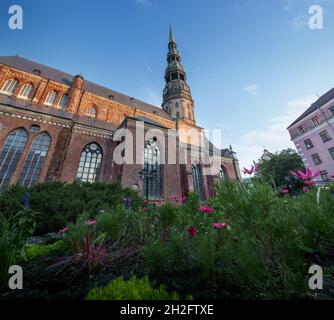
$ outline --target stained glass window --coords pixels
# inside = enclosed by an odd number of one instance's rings
[[[0,191],[4,191],[8,185],[9,185],[15,170],[28,140],[28,133],[22,128],[20,128],[11,132],[7,137],[6,141],[0,154]]]
[[[81,154],[79,165],[76,176],[77,181],[93,183],[99,180],[102,158],[102,149],[95,143],[91,143],[85,147]]]
[[[19,179],[18,184],[23,186],[27,186],[29,187],[36,183],[38,180],[46,158],[49,148],[51,141],[51,137],[45,132],[36,136],[33,141],[26,159],[23,166]]]

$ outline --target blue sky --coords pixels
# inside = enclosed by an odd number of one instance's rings
[[[253,160],[257,160],[265,147],[273,152],[292,146],[286,127],[314,101],[317,95],[321,95],[333,86],[334,0],[145,0],[97,0],[93,1],[69,0],[48,1],[40,0],[2,0],[0,4],[0,55],[19,55],[73,74],[82,73],[87,79],[150,103],[160,106],[164,82],[169,24],[172,24],[194,99],[198,125],[209,129],[222,128],[224,146],[231,144],[237,152],[242,166],[249,166]],[[20,31],[8,30],[8,7],[13,4],[22,5],[24,12],[24,29]],[[324,11],[324,30],[312,30],[308,29],[309,7],[313,4],[320,4]]]

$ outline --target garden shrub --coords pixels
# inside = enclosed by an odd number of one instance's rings
[[[62,253],[65,249],[65,245],[63,241],[58,241],[54,243],[47,245],[41,245],[39,244],[30,246],[26,248],[26,257],[27,261],[30,261],[38,257],[40,257],[48,255],[52,252],[58,251]]]
[[[78,216],[84,212],[94,215],[98,214],[102,210],[106,210],[114,208],[122,204],[124,197],[128,196],[131,200],[131,204],[134,209],[138,209],[142,204],[142,200],[134,190],[123,188],[120,184],[86,183],[79,183],[67,184],[60,182],[49,182],[38,184],[30,188],[18,186],[12,186],[5,192],[0,194],[0,211],[7,217],[12,215],[23,209],[22,199],[27,192],[29,193],[29,206],[32,211],[39,213],[36,222],[36,235],[43,235],[50,232],[54,232],[59,230],[68,223],[75,222]]]
[[[138,279],[133,276],[132,278],[126,281],[121,278],[111,281],[106,287],[102,288],[97,288],[90,291],[85,300],[179,300],[179,296],[176,292],[168,293],[163,285],[156,289],[152,287],[147,277],[142,279]]]
[[[106,239],[110,241],[115,242],[119,240],[124,236],[126,229],[127,225],[127,221],[126,208],[123,206],[117,206],[116,208],[108,210],[104,212],[97,215],[96,220],[97,220],[96,231],[99,233],[105,233]]]
[[[4,215],[0,213],[0,283],[4,281],[8,278],[8,269],[11,265],[15,265],[18,256],[24,256],[25,252],[25,248],[26,238],[32,235],[35,229],[35,216],[33,212],[28,209],[24,209],[14,214],[9,217],[5,217]]]

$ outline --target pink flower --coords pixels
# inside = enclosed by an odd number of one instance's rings
[[[315,182],[310,180],[305,180],[304,183],[305,185],[310,186],[315,185]]]
[[[253,165],[250,169],[244,168],[243,167],[242,173],[243,171],[244,175],[248,174],[251,175],[256,172],[254,167]]]
[[[214,228],[219,230],[220,229],[225,229],[227,227],[226,223],[225,223],[217,222],[219,223],[214,223],[213,226]]]
[[[197,234],[197,230],[195,226],[191,226],[188,230],[188,233],[191,238],[194,238]]]
[[[186,197],[182,197],[182,202],[183,204],[187,202],[187,198]]]
[[[201,206],[199,209],[201,212],[210,213],[216,212],[215,211],[213,208],[205,206]]]
[[[311,190],[307,187],[304,187],[303,190],[303,192],[307,192]]]
[[[149,209],[145,207],[143,210],[145,212],[149,211],[147,210]]]
[[[86,223],[89,225],[96,225],[96,221],[94,220],[88,220]]]
[[[316,171],[318,172],[313,173],[311,169],[308,168],[304,174],[300,169],[297,173],[292,171],[291,170],[291,174],[300,179],[301,180],[311,180],[319,176],[320,174],[320,170]]]
[[[290,192],[289,189],[285,188],[281,191],[285,194],[286,194]]]
[[[64,234],[70,230],[68,229],[70,228],[66,227],[62,229],[57,233],[60,234]]]

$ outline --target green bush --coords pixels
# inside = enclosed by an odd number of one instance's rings
[[[23,209],[23,205],[22,200],[25,194],[29,191],[30,199],[30,209],[38,214],[35,235],[43,235],[50,232],[56,232],[63,228],[66,224],[75,222],[78,216],[84,212],[94,215],[98,214],[100,211],[112,209],[123,204],[123,200],[125,196],[129,196],[133,208],[138,209],[142,204],[142,200],[137,193],[130,189],[123,189],[120,184],[86,183],[81,183],[67,184],[59,182],[50,182],[36,185],[30,188],[15,186],[10,187],[6,192],[0,194],[0,211],[7,217],[12,215]]]
[[[0,283],[4,281],[8,278],[8,268],[16,263],[17,257],[25,255],[25,248],[26,238],[32,235],[35,229],[35,216],[33,212],[29,209],[25,209],[20,211],[14,215],[7,217],[0,213]]]
[[[127,281],[123,280],[123,278],[119,278],[110,282],[107,287],[101,288],[97,288],[90,291],[85,300],[179,300],[179,296],[176,292],[168,293],[162,285],[158,289],[153,289],[147,277],[143,279],[138,279],[135,277],[133,277]]]
[[[62,252],[65,250],[65,246],[63,241],[58,241],[54,243],[47,245],[38,245],[40,244],[30,246],[26,248],[26,258],[29,262],[30,261],[38,257],[46,256],[52,252],[53,252],[57,251]]]
[[[104,212],[99,214],[96,218],[97,221],[96,230],[99,233],[103,233],[106,235],[106,239],[110,241],[115,242],[121,239],[124,235],[126,230],[127,224],[127,219],[126,210],[124,206],[117,206],[116,208],[108,210]]]

